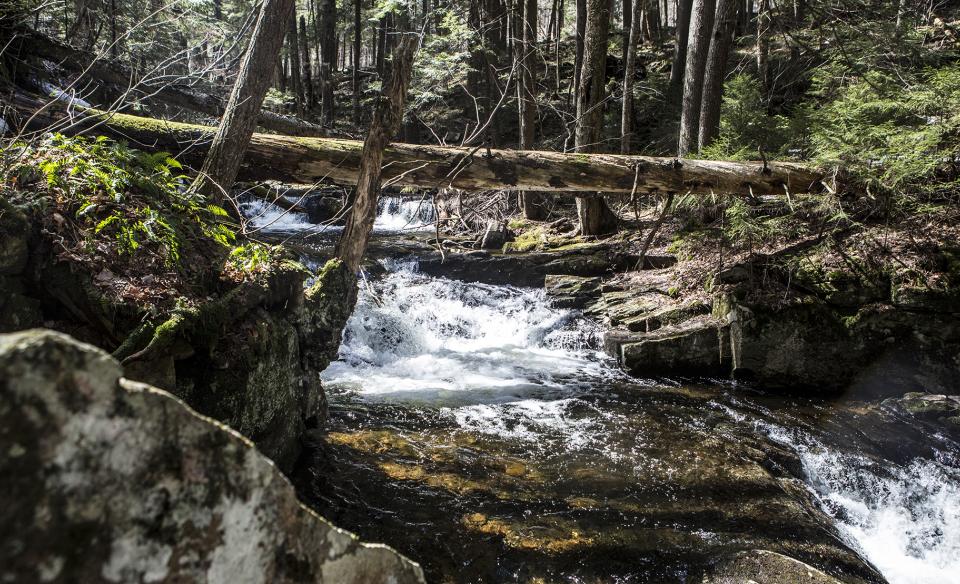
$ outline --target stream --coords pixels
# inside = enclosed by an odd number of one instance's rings
[[[575,311],[551,307],[542,290],[470,283],[418,274],[416,258],[381,261],[383,274],[363,281],[358,306],[345,331],[339,358],[321,375],[329,403],[329,422],[317,435],[296,480],[301,493],[322,515],[366,540],[385,542],[422,564],[430,582],[698,582],[711,565],[737,552],[761,548],[787,554],[849,581],[938,584],[960,583],[960,446],[948,437],[901,418],[877,403],[766,393],[763,387],[720,380],[638,379],[626,375],[600,350],[602,329]],[[412,202],[384,200],[374,235],[385,240],[429,224],[429,214]],[[262,206],[255,211],[274,220],[265,230],[288,236],[317,227]]]

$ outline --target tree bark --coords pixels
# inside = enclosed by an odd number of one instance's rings
[[[584,41],[584,52],[579,89],[577,93],[577,120],[575,143],[578,152],[598,152],[602,132],[604,92],[607,48],[611,13],[612,0],[589,0]],[[617,230],[617,219],[603,198],[595,196],[584,197],[577,197],[577,208],[581,234],[585,236],[596,236],[610,234]]]
[[[220,125],[209,148],[199,176],[193,187],[197,191],[211,196],[220,201],[233,185],[256,125],[258,114],[272,78],[266,73],[270,71],[281,49],[285,30],[289,24],[295,0],[263,0],[259,17]]]
[[[623,90],[621,117],[621,154],[629,154],[631,150],[633,107],[633,79],[635,75],[637,46],[639,42],[641,23],[641,13],[643,9],[643,0],[635,0],[627,45]]]
[[[354,126],[359,127],[361,122],[360,95],[360,76],[361,54],[362,32],[362,9],[361,0],[354,0],[354,29],[353,52],[352,90],[353,120]]]
[[[521,71],[518,86],[518,94],[520,133],[519,150],[533,150],[535,138],[536,106],[536,88],[534,72],[536,61],[534,53],[537,40],[537,0],[516,0],[524,9],[520,20],[522,28],[519,55]],[[545,218],[546,214],[542,196],[535,192],[523,191],[521,195],[521,205],[524,217],[531,220],[540,220]]]
[[[682,97],[683,85],[687,54],[691,11],[693,0],[678,0],[676,18],[676,36],[669,88],[668,92],[670,100],[675,102]]]
[[[684,157],[689,153],[698,151],[699,120],[702,100],[704,75],[713,27],[715,0],[694,0],[691,16],[687,59],[684,77],[684,86],[678,148],[678,157]]]
[[[748,195],[783,194],[785,186],[792,193],[818,192],[825,174],[803,164],[783,162],[734,162],[604,154],[533,151],[491,150],[488,154],[480,148],[459,148],[393,143],[385,153],[383,178],[398,186],[425,188],[453,188],[469,191],[494,190],[527,190],[575,195],[590,191],[614,194],[632,192],[636,172],[637,192],[723,193]],[[96,132],[171,153],[185,164],[196,165],[202,163],[216,128],[71,107],[69,113],[65,105],[16,94],[8,100],[23,120],[33,117],[32,128],[43,131],[58,123],[57,130],[70,135]],[[359,173],[362,142],[350,140],[290,137],[272,134],[253,134],[239,176],[249,180],[271,179],[294,183],[311,183],[323,181],[355,186]]]
[[[296,112],[299,117],[303,117],[305,112],[305,105],[300,54],[301,54],[300,47],[296,14],[296,10],[292,10],[289,22],[289,26],[287,36],[287,46],[290,65],[290,72],[291,86],[295,101]]]
[[[576,19],[575,24],[575,47],[574,80],[572,86],[574,90],[574,94],[575,104],[580,100],[576,94],[580,89],[580,82],[582,75],[582,69],[584,53],[584,46],[587,17],[587,0],[575,0],[575,15]]]
[[[719,135],[723,83],[726,73],[727,63],[737,20],[737,7],[740,0],[717,0],[717,8],[712,39],[709,50],[705,72],[699,127],[699,149],[707,146]]]
[[[381,185],[382,166],[385,148],[400,129],[403,116],[403,108],[413,60],[417,45],[417,36],[407,34],[399,43],[394,54],[391,77],[382,94],[373,116],[360,156],[359,173],[353,206],[337,246],[337,255],[344,263],[351,273],[356,273],[366,249],[377,211],[377,201]]]
[[[324,126],[333,127],[335,113],[335,106],[334,85],[332,79],[332,74],[336,64],[337,39],[336,32],[336,0],[320,0],[321,52],[320,77],[322,92],[322,105],[321,116]]]
[[[312,69],[306,22],[306,18],[300,15],[300,28],[299,41],[301,53],[302,77],[305,89],[305,111],[309,111],[314,106],[315,102],[314,84],[312,78]]]

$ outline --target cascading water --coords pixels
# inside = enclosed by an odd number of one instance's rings
[[[734,552],[755,549],[779,551],[859,581],[880,581],[874,565],[891,584],[960,584],[960,446],[940,439],[939,454],[893,460],[875,452],[852,406],[829,405],[839,430],[820,428],[821,410],[782,398],[758,397],[724,382],[694,384],[630,379],[599,351],[601,329],[574,311],[551,308],[542,291],[462,282],[419,274],[415,262],[386,261],[383,275],[363,279],[358,304],[344,334],[339,358],[322,375],[331,414],[301,493],[326,516],[369,539],[384,541],[423,562],[430,580],[454,582],[698,582],[703,571]],[[433,227],[433,204],[412,198],[382,197],[374,229],[381,245]],[[281,236],[340,231],[339,227],[310,225],[303,216],[260,201],[247,201],[242,207],[254,227]],[[827,518],[789,484],[805,485]]]
[[[933,460],[918,457],[902,463],[845,450],[849,445],[830,445],[806,432],[773,425],[762,425],[772,438],[790,446],[800,455],[809,486],[816,494],[823,509],[836,519],[844,537],[881,571],[891,584],[949,584],[960,582],[960,458],[956,452],[935,451]]]
[[[722,383],[693,386],[630,379],[598,351],[600,329],[574,311],[551,308],[541,291],[461,282],[417,274],[415,263],[392,262],[383,277],[365,284],[344,336],[339,358],[322,375],[330,400],[330,419],[326,480],[314,486],[315,503],[333,518],[369,537],[384,539],[426,563],[432,577],[454,581],[523,581],[534,576],[565,581],[685,582],[713,561],[712,551],[744,545],[771,549],[817,543],[824,562],[849,575],[858,568],[844,564],[852,548],[895,584],[960,582],[960,465],[955,458],[917,459],[905,465],[855,454],[857,445],[816,432],[815,425],[802,421],[795,403],[763,408]],[[753,517],[749,507],[790,508],[793,494],[749,494],[752,489],[774,489],[778,480],[796,480],[788,473],[760,488],[743,478],[777,463],[747,464],[747,446],[764,449],[790,448],[802,462],[802,478],[849,547],[823,553],[839,545],[832,535],[818,542],[793,515]],[[743,522],[750,525],[749,533],[730,537]],[[542,552],[534,569],[527,555]],[[734,517],[733,527],[715,515]],[[725,492],[737,493],[732,506]],[[491,547],[491,536],[504,543]]]
[[[356,310],[345,331],[340,360],[332,365],[322,376],[332,386],[350,385],[363,394],[390,394],[397,397],[446,392],[446,399],[477,400],[477,393],[501,392],[503,400],[546,387],[562,387],[573,376],[603,376],[608,367],[597,351],[598,331],[570,311],[548,308],[543,292],[426,277],[416,273],[414,264],[396,264],[387,276],[364,289]]]
[[[249,198],[240,203],[241,211],[254,229],[269,234],[337,234],[342,230],[342,226],[322,224],[311,224],[303,213],[286,210],[270,202],[257,198]],[[376,233],[391,233],[417,231],[433,226],[434,212],[432,204],[429,200],[413,199],[408,197],[382,196],[378,201],[378,212],[374,227]]]

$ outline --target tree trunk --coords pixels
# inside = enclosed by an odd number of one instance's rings
[[[621,154],[629,154],[631,150],[633,107],[633,80],[635,75],[637,46],[639,42],[641,23],[641,13],[643,9],[643,0],[635,0],[632,17],[626,56],[623,89],[621,120]]]
[[[631,29],[631,23],[633,15],[632,10],[632,0],[622,0],[622,27],[621,31],[622,55],[622,61],[626,64],[630,41]],[[636,3],[642,4],[644,0],[636,0]]]
[[[299,117],[303,117],[305,112],[304,90],[301,76],[302,70],[300,56],[300,47],[297,20],[295,10],[292,10],[289,21],[287,39],[288,54],[290,62],[290,75],[292,90],[295,100],[296,112]]]
[[[712,39],[709,50],[705,72],[699,127],[699,149],[708,146],[719,134],[722,92],[729,54],[737,19],[737,7],[740,0],[717,0],[717,8]]]
[[[735,162],[700,160],[677,161],[674,157],[627,156],[607,154],[501,150],[481,151],[480,147],[458,148],[394,143],[385,154],[384,178],[401,186],[435,189],[452,188],[468,191],[495,190],[526,190],[576,195],[584,192],[631,193],[635,183],[638,192],[689,192],[703,194],[720,193],[750,195],[783,194],[785,186],[791,193],[816,192],[825,174],[803,164],[783,162]],[[33,119],[31,128],[43,131],[54,125],[64,134],[102,133],[171,153],[185,164],[197,165],[203,162],[217,128],[84,109],[55,102],[15,94],[8,97],[11,105],[23,119]],[[292,137],[273,134],[253,134],[239,173],[244,179],[310,183],[326,180],[337,184],[354,185],[358,179],[362,142],[348,140]]]
[[[315,105],[315,100],[314,87],[312,77],[312,69],[307,31],[306,20],[304,16],[300,16],[300,44],[303,75],[302,74],[305,90],[305,111],[309,111]]]
[[[678,157],[684,157],[689,153],[698,151],[699,120],[703,93],[704,75],[713,27],[715,0],[694,0],[691,16],[687,59],[684,78],[684,87],[678,147]]]
[[[765,99],[769,94],[771,83],[769,68],[769,31],[771,23],[771,16],[769,0],[759,0],[759,9],[757,15],[757,59],[758,75],[762,85]]]
[[[577,120],[575,143],[578,152],[598,152],[602,130],[604,93],[607,49],[611,12],[612,0],[588,0],[583,62],[581,69],[580,87],[577,93]],[[617,228],[617,219],[602,197],[577,197],[577,206],[581,235],[592,236],[604,235],[615,232]]]
[[[208,151],[199,176],[193,187],[196,191],[212,196],[214,200],[223,201],[223,194],[231,189],[254,131],[263,101],[272,80],[268,74],[276,60],[282,46],[285,31],[289,24],[295,0],[263,0],[260,13],[222,120]]]
[[[535,134],[537,92],[534,71],[537,64],[534,53],[537,40],[537,0],[515,0],[523,10],[522,18],[518,19],[522,27],[519,49],[520,82],[517,86],[518,90],[519,118],[519,150],[532,150],[534,146]],[[524,217],[533,220],[545,219],[546,210],[543,204],[543,198],[538,193],[523,191],[521,195],[521,205]]]
[[[351,273],[356,273],[365,252],[377,211],[377,201],[381,185],[382,164],[386,147],[399,130],[403,117],[403,107],[417,44],[417,36],[408,34],[398,43],[393,60],[391,77],[383,91],[373,116],[360,156],[359,173],[353,206],[337,246],[337,255],[344,263]]]
[[[556,41],[554,50],[555,54],[556,68],[555,89],[558,97],[561,89],[561,45],[564,22],[564,0],[558,0],[558,9],[556,31]]]
[[[320,74],[322,93],[322,105],[321,116],[323,124],[328,127],[333,127],[335,113],[335,106],[334,85],[332,79],[332,72],[336,65],[337,38],[336,33],[336,0],[320,0],[321,54]]]
[[[584,51],[584,45],[587,17],[587,0],[575,0],[576,19],[575,26],[576,43],[575,48],[574,79],[572,86],[574,93],[574,98],[576,104],[579,100],[576,94],[580,89]]]
[[[360,76],[362,33],[362,9],[361,0],[354,0],[354,24],[353,57],[352,87],[353,123],[358,128],[361,122],[360,95]]]
[[[687,56],[690,20],[693,0],[678,0],[676,18],[676,36],[668,95],[670,100],[675,102],[682,97],[684,76]]]

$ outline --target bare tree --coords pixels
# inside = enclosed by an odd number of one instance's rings
[[[691,10],[693,0],[678,0],[676,16],[676,36],[669,88],[669,95],[672,100],[676,100],[682,96],[683,84],[687,53]]]
[[[415,35],[407,34],[398,43],[393,60],[391,77],[384,89],[374,113],[362,150],[357,188],[352,210],[337,246],[337,255],[352,273],[356,273],[366,249],[377,211],[377,201],[381,185],[382,162],[385,148],[400,129],[403,116],[403,107],[418,39]]]
[[[535,53],[537,38],[537,0],[514,0],[524,7],[521,23],[522,29],[522,41],[519,45],[520,84],[518,82],[518,94],[520,133],[519,146],[521,150],[530,150],[534,148],[536,115],[536,85],[534,71],[536,64]],[[521,193],[521,205],[525,219],[538,220],[545,218],[545,210],[541,196],[537,193],[525,191]]]
[[[636,68],[636,54],[640,36],[643,5],[642,0],[634,0],[633,9],[626,54],[621,116],[621,154],[628,154],[631,150],[633,105],[633,80]]]
[[[682,157],[699,149],[697,144],[705,67],[712,33],[715,8],[715,0],[694,0],[691,15],[687,57],[684,78],[684,86],[678,148],[678,156]]]
[[[699,149],[708,146],[717,136],[719,132],[720,116],[723,82],[726,72],[727,63],[737,21],[738,0],[717,0],[717,8],[713,31],[713,36],[709,50],[705,72],[699,127]]]
[[[201,172],[194,184],[194,189],[222,201],[222,194],[232,187],[256,124],[262,103],[272,81],[270,73],[278,57],[294,6],[294,0],[263,0],[257,22],[222,119],[203,164]]]
[[[602,127],[606,62],[612,0],[588,0],[586,27],[584,38],[584,52],[579,89],[577,93],[577,123],[575,137],[577,152],[598,152]],[[581,234],[587,236],[603,235],[615,232],[617,227],[617,219],[603,198],[597,196],[585,197],[577,197],[577,207]]]

